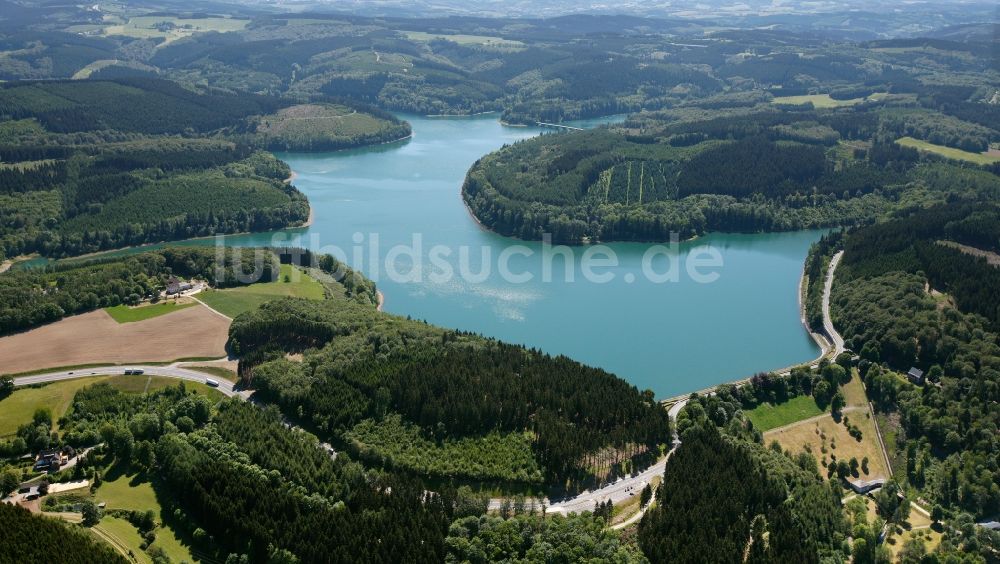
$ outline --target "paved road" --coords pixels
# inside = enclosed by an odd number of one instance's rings
[[[564,499],[543,499],[548,512],[556,512],[566,514],[572,512],[592,511],[596,502],[604,502],[610,499],[614,505],[640,495],[643,488],[652,481],[654,477],[662,475],[667,462],[680,443],[676,433],[676,417],[689,400],[683,399],[674,404],[668,411],[669,418],[674,426],[673,446],[664,457],[638,474],[623,477],[616,481],[594,490],[587,490],[575,496]],[[490,510],[499,510],[503,502],[502,498],[490,499],[489,506]]]
[[[143,375],[133,376],[137,379],[152,375],[204,383],[210,378],[219,383],[217,390],[228,397],[235,397],[245,400],[249,398],[251,392],[234,390],[232,383],[224,379],[211,377],[203,373],[173,366],[127,365],[121,366],[114,365],[66,371],[59,371],[15,378],[14,382],[15,386],[21,386],[59,381],[91,376],[123,374],[126,369],[140,369],[144,371]]]
[[[822,303],[824,329],[827,335],[831,340],[834,348],[832,352],[834,360],[841,353],[845,351],[845,345],[842,336],[838,333],[833,324],[830,313],[830,304],[831,292],[835,271],[843,255],[843,251],[840,251],[833,256],[828,269],[824,287]]]

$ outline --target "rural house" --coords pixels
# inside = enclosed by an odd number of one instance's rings
[[[179,280],[175,277],[171,277],[168,281],[166,288],[166,295],[175,295],[191,289],[192,285],[188,282]]]
[[[59,449],[45,449],[40,451],[36,459],[33,470],[37,471],[42,470],[50,470],[54,471],[59,469],[65,461]]]
[[[918,385],[922,385],[924,381],[924,372],[916,367],[911,367],[907,374],[908,379],[913,383]]]

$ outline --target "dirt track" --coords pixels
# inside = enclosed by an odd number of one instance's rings
[[[72,317],[23,333],[0,338],[0,373],[14,374],[39,369],[94,363],[117,363],[171,361],[181,358],[204,357],[218,358],[224,356],[229,322],[200,305],[135,323],[118,324],[103,309]]]

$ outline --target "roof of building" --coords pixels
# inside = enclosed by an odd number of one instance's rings
[[[881,487],[885,484],[886,480],[882,478],[877,478],[869,480],[859,480],[861,479],[854,480],[848,479],[847,481],[852,489],[858,492],[866,492],[875,488]]]
[[[915,378],[922,378],[924,374],[925,373],[921,370],[915,367],[911,367],[908,372],[907,374]]]

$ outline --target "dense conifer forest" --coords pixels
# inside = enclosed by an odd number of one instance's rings
[[[651,392],[642,392],[604,371],[583,366],[564,357],[553,357],[534,351],[387,315],[346,301],[328,299],[319,307],[313,302],[292,299],[273,302],[235,319],[230,331],[231,348],[241,354],[241,375],[262,399],[276,403],[296,419],[374,463],[445,477],[557,485],[573,488],[624,470],[624,464],[647,464],[669,439],[669,424],[665,413],[654,400]],[[401,453],[397,447],[416,441],[427,448]],[[285,359],[286,353],[306,352],[302,362]]]
[[[26,509],[0,502],[0,531],[3,531],[4,542],[0,544],[0,562],[40,562],[49,560],[53,554],[60,554],[60,561],[70,564],[123,564],[128,561],[110,546],[94,538],[74,525],[64,523],[59,519],[34,515]]]
[[[702,426],[695,426],[683,433],[681,446],[670,461],[656,495],[659,502],[642,520],[638,534],[643,551],[651,561],[718,562],[819,562],[824,553],[832,552],[845,531],[840,503],[840,487],[823,482],[816,470],[815,460],[795,462],[755,444],[721,434],[712,423]]]

